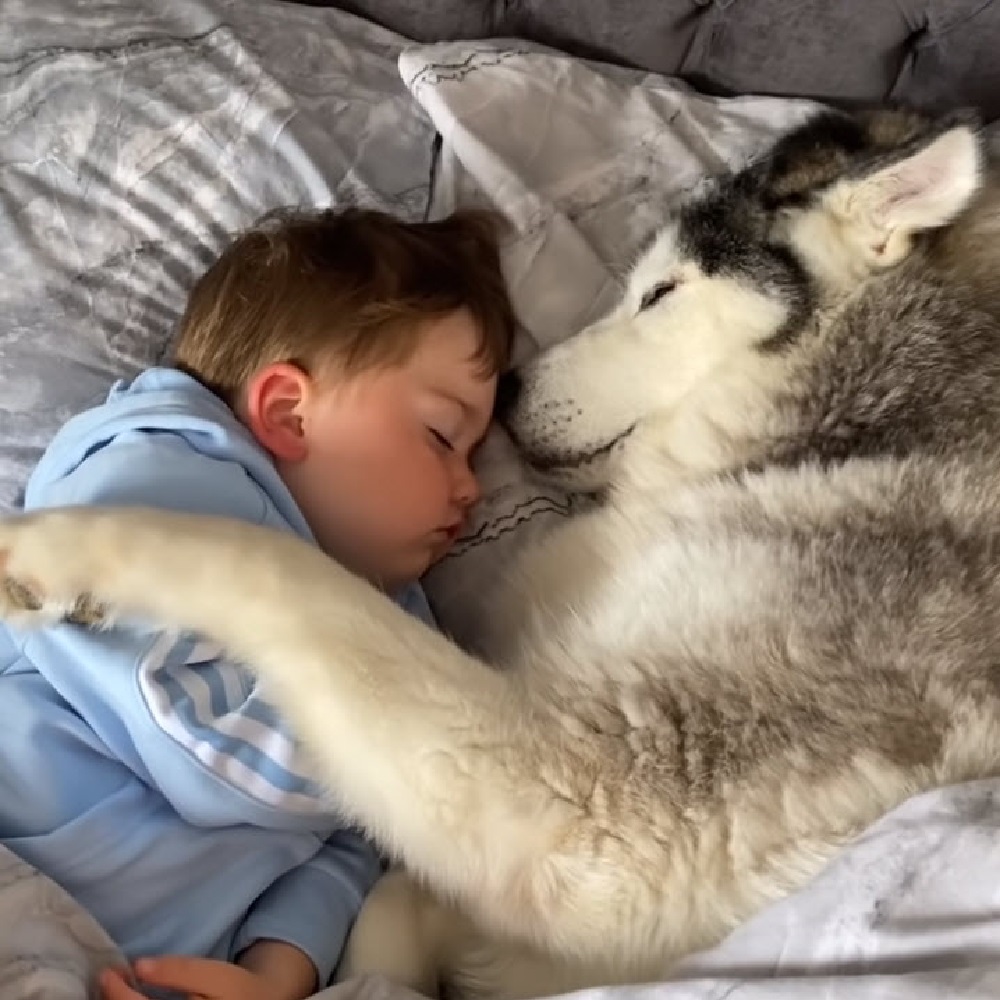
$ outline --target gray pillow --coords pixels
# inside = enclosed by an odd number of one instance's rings
[[[321,206],[349,199],[418,218],[426,210],[434,129],[401,83],[396,64],[404,40],[343,12],[260,0],[162,4],[159,0],[110,0],[90,5],[58,0],[0,4],[0,275],[0,508],[15,505],[31,468],[56,429],[72,414],[101,399],[114,380],[162,359],[191,283],[232,233],[278,205]]]

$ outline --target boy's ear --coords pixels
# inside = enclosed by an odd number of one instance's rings
[[[252,377],[247,387],[244,403],[246,423],[255,438],[275,459],[291,462],[300,461],[306,457],[308,451],[303,423],[302,409],[310,391],[310,376],[295,364],[282,362],[267,365]]]

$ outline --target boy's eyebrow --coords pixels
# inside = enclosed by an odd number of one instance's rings
[[[465,400],[459,396],[447,390],[436,387],[432,390],[436,395],[460,407],[466,417],[474,414],[474,408]]]
[[[463,415],[463,420],[469,422],[478,417],[474,407],[457,395],[447,390],[438,388],[431,390],[437,395],[446,400],[460,407]],[[487,423],[482,433],[477,440],[477,446],[483,441],[493,420],[493,414],[491,409]]]

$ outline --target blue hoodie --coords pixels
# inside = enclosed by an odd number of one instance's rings
[[[278,939],[296,946],[313,959],[322,985],[329,979],[363,897],[380,871],[372,846],[339,818],[310,774],[305,757],[271,706],[260,698],[253,677],[206,641],[130,622],[105,633],[64,625],[23,633],[0,626],[0,841],[58,882],[99,920],[128,957],[173,953],[229,960],[260,938]],[[129,385],[116,384],[106,403],[74,418],[56,436],[29,481],[25,502],[27,509],[66,505],[139,505],[229,516],[314,539],[269,458],[224,403],[183,372],[152,368]],[[400,603],[432,625],[423,594],[416,585],[401,596]]]

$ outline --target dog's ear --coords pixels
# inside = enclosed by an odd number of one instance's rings
[[[902,259],[908,251],[911,239],[915,234],[947,224],[967,205],[981,184],[982,168],[982,152],[979,138],[973,124],[961,122],[938,132],[889,165],[877,168],[863,177],[847,181],[849,214],[870,232],[873,263],[891,265]]]

